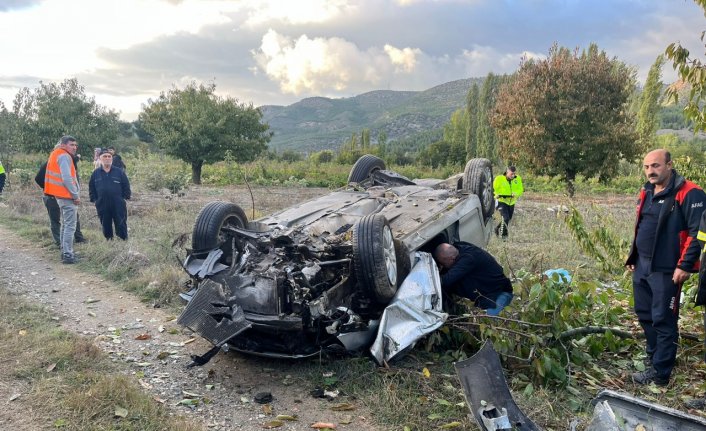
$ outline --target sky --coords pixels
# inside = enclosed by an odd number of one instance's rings
[[[704,11],[691,0],[43,0],[0,0],[0,100],[9,109],[18,90],[74,77],[99,104],[119,112],[122,120],[134,121],[144,105],[172,87],[182,88],[190,82],[216,84],[216,94],[256,106],[292,104],[306,97],[319,96],[342,98],[376,90],[424,90],[452,80],[515,72],[524,58],[545,58],[553,44],[582,49],[593,43],[610,55],[634,67],[639,81],[644,82],[651,65],[670,43],[678,41],[697,56],[704,56],[704,44],[698,39],[706,26]],[[672,82],[676,77],[669,62],[663,70],[663,81]]]

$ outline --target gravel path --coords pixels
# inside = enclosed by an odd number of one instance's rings
[[[274,362],[232,353],[219,353],[208,365],[187,369],[191,354],[204,354],[212,345],[182,330],[176,323],[176,316],[160,309],[151,308],[117,286],[94,275],[81,272],[75,266],[60,265],[58,254],[41,249],[0,225],[0,278],[11,292],[19,294],[27,301],[44,305],[55,320],[66,330],[92,338],[114,361],[126,363],[129,371],[143,387],[176,413],[181,414],[203,424],[207,430],[259,430],[277,414],[297,415],[298,421],[286,421],[280,430],[310,430],[310,424],[321,421],[337,423],[337,429],[366,430],[378,429],[371,421],[367,412],[354,401],[343,399],[329,401],[311,397],[310,393],[314,384],[288,372],[291,364],[285,361]],[[23,411],[21,403],[10,401],[13,396],[29,389],[9,382],[0,382],[0,429],[26,429],[32,411]],[[211,403],[190,407],[179,403],[186,398],[184,391],[208,398]],[[271,415],[266,415],[264,406],[253,401],[259,392],[270,392],[273,397]],[[352,411],[332,411],[330,407],[343,402],[353,402],[357,408]],[[138,379],[138,372],[144,373],[144,378]]]

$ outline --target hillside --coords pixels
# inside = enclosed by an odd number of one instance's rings
[[[399,91],[383,90],[373,91],[349,98],[335,99],[320,97],[307,98],[288,106],[262,105],[263,120],[269,124],[274,135],[269,148],[279,151],[288,150],[308,152],[326,149],[336,149],[354,133],[359,133],[366,128],[371,130],[371,137],[374,141],[382,130],[386,133],[389,141],[407,138],[421,132],[425,132],[441,127],[455,110],[464,106],[467,93],[473,83],[482,84],[483,78],[470,78],[445,83],[423,91]]]

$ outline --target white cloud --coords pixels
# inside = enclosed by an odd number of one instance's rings
[[[422,53],[421,50],[409,48],[399,49],[386,43],[384,50],[388,55],[392,64],[396,66],[396,71],[408,73],[414,71],[418,56]]]
[[[107,66],[97,55],[98,48],[125,49],[137,44],[146,42],[162,36],[183,32],[195,33],[205,26],[229,21],[226,13],[236,11],[240,6],[236,3],[227,1],[185,0],[174,4],[159,0],[74,0],[70,2],[48,1],[34,7],[7,13],[0,13],[0,39],[5,41],[0,47],[0,55],[3,59],[2,75],[36,75],[39,70],[43,79],[62,79],[83,71],[88,71]]]
[[[325,92],[331,90],[342,91],[360,84],[377,85],[382,79],[398,73],[414,73],[417,58],[421,53],[419,49],[405,48],[400,49],[386,44],[383,49],[373,48],[363,51],[354,44],[341,38],[313,38],[303,35],[295,40],[270,29],[263,37],[260,49],[253,54],[259,66],[272,79],[279,82],[281,90],[286,93],[299,94],[306,92]]]
[[[346,14],[356,7],[350,6],[346,0],[253,0],[248,3],[249,14],[246,24],[252,26],[270,22],[274,20],[296,24],[318,23],[329,21],[339,16]]]
[[[546,59],[546,55],[528,51],[524,51],[515,53],[506,53],[500,52],[493,47],[476,45],[471,50],[463,50],[462,54],[455,59],[455,63],[460,63],[465,70],[468,76],[485,76],[490,71],[496,74],[507,74],[512,73],[518,69],[523,59]]]

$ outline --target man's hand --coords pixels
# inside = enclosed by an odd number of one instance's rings
[[[680,285],[686,281],[691,275],[690,273],[679,268],[676,268],[673,275],[672,280],[676,285]]]
[[[80,203],[80,198],[76,198],[78,199],[74,199],[73,202],[75,205],[79,205]]]
[[[635,265],[629,264],[627,265],[626,266],[627,270],[631,272],[634,272],[635,270]]]

